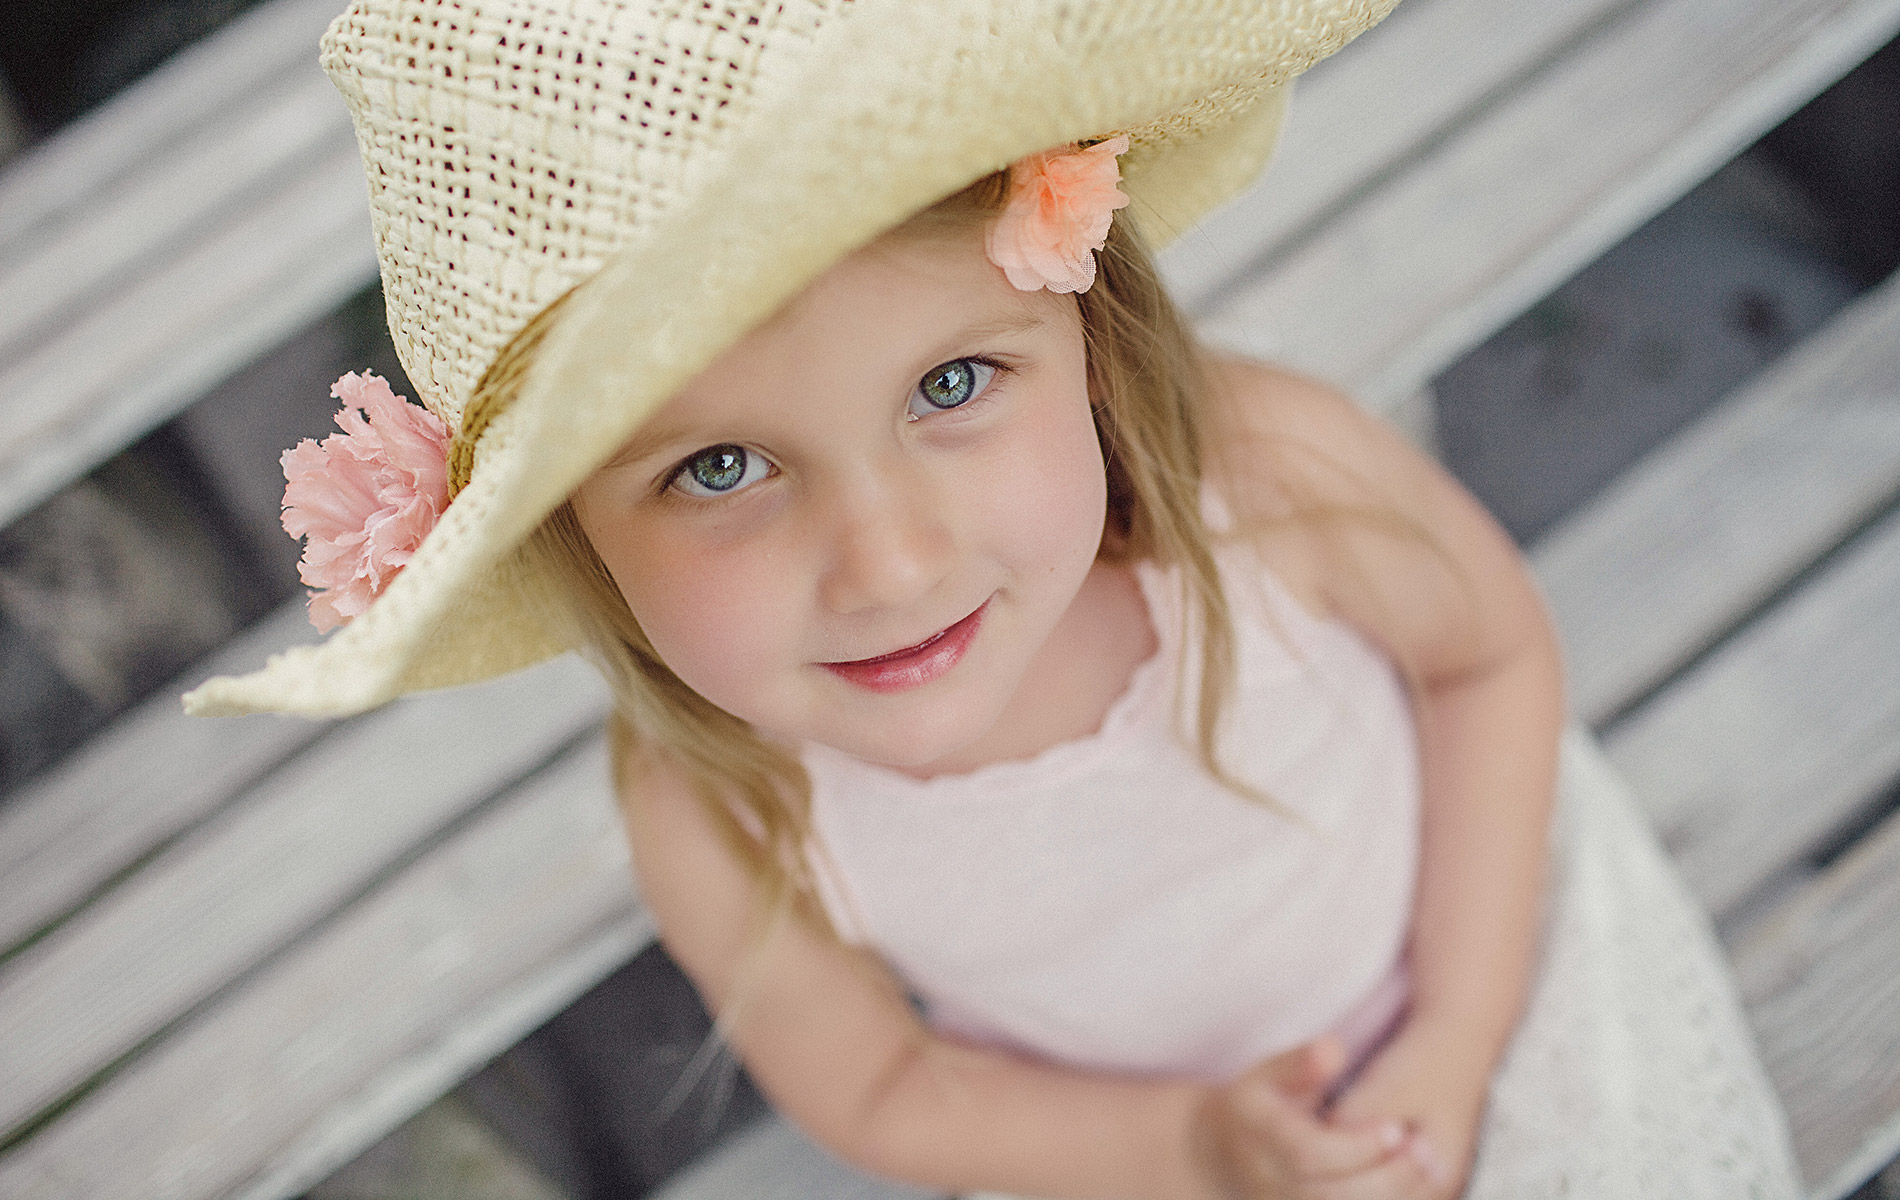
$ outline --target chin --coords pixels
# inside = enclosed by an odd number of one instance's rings
[[[870,763],[922,777],[970,771],[989,760],[977,752],[996,723],[997,714],[980,714],[973,720],[966,705],[960,705],[956,697],[944,697],[934,706],[937,721],[909,719],[892,714],[889,720],[854,722],[836,738],[818,738],[835,749]],[[960,707],[964,710],[954,719],[947,714]]]
[[[959,757],[979,739],[972,737],[860,736],[856,738],[831,740],[832,747],[867,762],[922,777],[971,769],[977,764],[962,764]]]

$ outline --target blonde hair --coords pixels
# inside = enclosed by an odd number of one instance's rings
[[[1152,560],[1179,569],[1187,591],[1188,636],[1200,652],[1197,696],[1176,698],[1184,718],[1190,718],[1200,759],[1214,777],[1238,792],[1272,803],[1231,776],[1218,759],[1219,720],[1234,687],[1233,629],[1202,512],[1202,442],[1211,389],[1200,354],[1156,273],[1151,256],[1124,212],[1111,227],[1094,287],[1077,297],[1084,333],[1091,401],[1107,471],[1107,519],[1099,556],[1112,561]],[[683,771],[715,827],[760,886],[768,908],[776,913],[790,901],[823,923],[809,860],[810,782],[795,756],[691,690],[660,660],[580,525],[571,504],[562,504],[521,548],[536,575],[553,586],[558,622],[607,677],[616,705],[609,724],[615,776],[624,803],[637,802],[634,784],[643,763],[659,758]],[[1001,207],[1008,179],[999,172],[938,203],[893,233],[904,236],[984,222]],[[546,324],[538,321],[502,353],[478,386],[472,409],[500,409],[519,380]]]

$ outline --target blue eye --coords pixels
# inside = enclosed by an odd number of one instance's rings
[[[915,420],[932,412],[957,408],[974,398],[987,388],[996,373],[994,366],[976,359],[960,358],[934,367],[923,376],[913,394],[907,413],[909,419]]]
[[[770,464],[764,457],[736,444],[722,444],[700,450],[684,461],[670,480],[670,484],[686,494],[702,498],[728,494],[763,478]]]

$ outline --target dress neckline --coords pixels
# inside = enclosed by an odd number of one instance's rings
[[[1126,732],[1141,725],[1154,704],[1166,704],[1182,637],[1180,617],[1180,571],[1140,559],[1132,564],[1155,643],[1155,651],[1132,669],[1124,689],[1109,705],[1095,731],[1052,744],[1028,757],[998,760],[963,771],[945,772],[923,779],[858,758],[819,742],[806,742],[800,753],[807,767],[875,778],[885,790],[932,798],[949,798],[960,793],[979,798],[1029,782],[1040,787],[1092,766],[1129,742]]]

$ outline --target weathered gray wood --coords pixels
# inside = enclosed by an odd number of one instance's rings
[[[1591,725],[1634,702],[1900,492],[1900,280],[1899,276],[1856,304],[1702,420],[1649,454],[1587,507],[1542,538],[1531,555],[1565,642],[1572,711]]]
[[[0,357],[16,358],[61,321],[79,311],[100,292],[177,255],[206,232],[204,225],[222,216],[244,188],[278,189],[277,178],[300,176],[302,162],[353,140],[337,94],[313,61],[283,76],[275,89],[250,95],[229,120],[203,124],[175,142],[164,157],[143,162],[143,169],[90,198],[55,227],[41,229],[0,268]]]
[[[272,0],[238,17],[212,35],[185,50],[48,141],[25,154],[0,174],[0,269],[49,230],[79,216],[96,197],[110,194],[144,164],[163,158],[177,142],[204,124],[230,121],[253,92],[272,88],[285,73],[311,69],[322,30],[343,8],[334,0]]]
[[[74,1089],[335,909],[446,824],[536,766],[605,713],[604,688],[590,670],[570,658],[490,684],[417,697],[341,727],[120,885],[0,968],[0,1117],[0,1129],[10,1129]]]
[[[1798,1155],[1816,1200],[1839,1200],[1900,1151],[1900,816],[1892,817],[1733,950],[1734,962],[1767,1068],[1789,1111]]]
[[[316,64],[317,37],[336,9],[335,0],[273,0],[190,50],[0,175],[0,439],[0,523],[6,523],[170,416],[240,366],[374,279],[365,190],[346,111]]]
[[[609,923],[607,933],[575,939],[537,965],[533,956],[546,946],[537,923],[553,915],[586,924],[589,902],[575,900],[560,866],[575,834],[559,832],[562,818],[512,799],[478,817],[363,900],[325,917],[399,850],[429,836],[440,821],[386,822],[376,852],[352,850],[341,866],[352,879],[328,892],[291,870],[287,887],[305,891],[282,902],[268,895],[284,868],[310,857],[296,847],[333,835],[291,837],[246,859],[251,887],[234,904],[260,900],[270,913],[238,930],[250,946],[219,961],[192,949],[201,975],[184,988],[166,978],[164,959],[145,958],[150,975],[89,990],[67,988],[68,1003],[99,1004],[52,1030],[65,1038],[91,1020],[113,1028],[121,1046],[199,1003],[201,1008],[59,1120],[0,1162],[0,1194],[287,1195],[308,1184],[590,983],[642,941]],[[161,900],[177,918],[218,897],[164,875],[191,876],[218,866],[209,857],[168,856],[106,900],[20,959],[18,966],[81,938],[106,957],[144,935],[175,938],[162,922],[140,924],[126,906],[137,887]],[[1801,65],[1806,81],[1790,92],[1785,80],[1751,85],[1773,91],[1779,106],[1821,77],[1820,59],[1842,66],[1886,19],[1894,5],[1818,4],[1788,19],[1837,17],[1842,23],[1789,51],[1791,25],[1774,26],[1754,63]],[[1659,198],[1640,188],[1642,204],[1620,209],[1594,192],[1595,216],[1573,213],[1526,236],[1555,236],[1576,258],[1580,226],[1597,248]],[[1471,199],[1450,185],[1412,194],[1445,201],[1445,209],[1413,206],[1412,229],[1439,238],[1467,225],[1488,243],[1491,212],[1473,212]],[[1426,162],[1374,165],[1379,186],[1403,187],[1452,149],[1465,148],[1516,102],[1508,94],[1496,110],[1467,122],[1454,116],[1443,146]],[[427,948],[456,942],[470,957],[454,963],[440,992],[404,976],[405,965],[428,959]],[[519,813],[519,823],[463,856],[462,846],[502,813]],[[1379,353],[1418,357],[1437,327],[1420,327]],[[1522,285],[1523,260],[1492,277],[1461,276],[1471,288]],[[1424,312],[1426,304],[1485,305],[1450,285],[1406,311]],[[1399,246],[1422,260],[1417,276],[1432,275],[1443,257],[1435,244]],[[573,767],[574,787],[601,788],[604,771],[598,760]],[[1285,270],[1299,270],[1332,233],[1323,231],[1286,260]],[[155,984],[171,999],[147,1007],[117,994]],[[230,833],[224,816],[177,849],[201,852],[205,839]],[[1597,68],[1652,69],[1656,56],[1622,64],[1597,47]],[[1359,220],[1381,191],[1372,197],[1352,195],[1341,224]],[[12,975],[0,974],[0,1027],[18,1007],[4,990]],[[245,980],[240,973],[298,936],[307,939],[267,961],[258,974]],[[1565,134],[1588,133],[1572,112],[1546,103],[1546,113],[1562,112]],[[1356,318],[1380,315],[1390,297],[1373,306],[1340,308]],[[259,829],[221,844],[239,850],[270,831]],[[1621,111],[1637,112],[1644,128],[1653,106],[1630,100]],[[0,1029],[0,1056],[20,1040],[10,1027]],[[1560,67],[1534,78],[1534,91],[1565,75]],[[1310,113],[1324,77],[1317,77],[1300,112]],[[1315,299],[1351,280],[1350,273],[1302,299]],[[1703,146],[1689,157],[1705,165],[1719,155]],[[1550,260],[1525,251],[1532,265],[1550,275]],[[1600,155],[1591,161],[1627,171],[1627,162]],[[481,930],[489,919],[509,925],[502,936]],[[1711,125],[1688,123],[1695,137],[1707,139]],[[1660,166],[1638,162],[1652,185]],[[1438,0],[1420,13],[1457,7],[1448,0]],[[1730,142],[1745,136],[1717,118]],[[1686,180],[1683,159],[1664,164]],[[254,931],[271,920],[278,926],[267,938]],[[180,1105],[179,1096],[204,1097],[203,1103]],[[1724,62],[1731,69],[1746,56],[1732,53]],[[1731,6],[1759,15],[1760,4]],[[594,880],[600,862],[580,873]],[[577,793],[550,787],[569,801]],[[1477,179],[1469,170],[1451,182]],[[1615,86],[1634,91],[1625,76]]]
[[[1228,349],[1289,364],[1337,381],[1375,408],[1384,410],[1660,208],[1900,29],[1900,0],[1650,0],[1604,28],[1559,62],[1444,139],[1413,169],[1399,173],[1296,250],[1258,282],[1221,301],[1201,324],[1204,335]]]
[[[306,1200],[573,1200],[461,1098],[451,1094],[431,1103],[391,1134],[306,1192]]]
[[[328,152],[305,163],[301,174],[274,180],[279,189],[181,254],[72,320],[26,355],[0,366],[0,524],[13,518],[170,416],[261,351],[330,310],[375,277],[367,220],[367,195],[353,143],[340,139]]]
[[[1387,173],[1408,166],[1438,138],[1510,89],[1596,23],[1628,7],[1629,0],[1406,0],[1385,21],[1298,80],[1289,116],[1269,169],[1250,189],[1188,231],[1161,256],[1161,267],[1176,301],[1196,312],[1241,276],[1257,273],[1293,239],[1320,226]]]
[[[923,1200],[932,1193],[884,1181],[855,1170],[836,1159],[779,1116],[773,1113],[735,1136],[653,1194],[653,1200]]]
[[[224,997],[35,1137],[0,1159],[0,1195],[28,1200],[84,1196],[92,1200],[294,1195],[335,1168],[379,1132],[525,1033],[651,939],[651,927],[634,900],[624,842],[607,796],[604,746],[596,738],[554,763],[271,965],[270,970]]]
[[[125,716],[50,772],[7,798],[0,810],[0,951],[6,950],[82,902],[139,859],[213,812],[249,781],[326,730],[326,724],[291,718],[259,717],[221,722],[186,718],[177,697],[180,688],[170,686]],[[193,678],[253,668],[269,654],[316,637],[300,599],[285,606],[193,669]]]
[[[1784,866],[1821,843],[1900,771],[1900,540],[1900,514],[1892,515],[1857,540],[1842,557],[1605,736],[1606,752],[1650,808],[1661,834],[1691,885],[1719,917]]]

